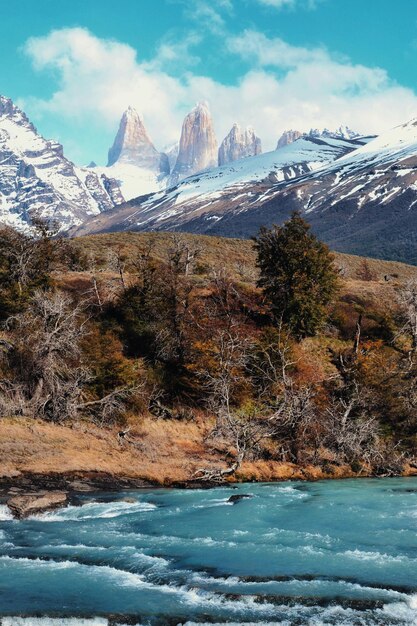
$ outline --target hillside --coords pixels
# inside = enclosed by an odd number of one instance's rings
[[[302,137],[277,151],[246,159],[190,177],[171,189],[139,198],[102,214],[88,219],[74,232],[82,234],[128,230],[169,230],[244,238],[255,235],[262,225],[282,224],[294,210],[300,211],[312,226],[317,236],[335,250],[374,257],[417,263],[415,248],[416,227],[417,123],[414,119],[378,136],[346,140],[327,138]]]
[[[257,275],[253,242],[196,235],[173,235],[169,233],[117,233],[82,237],[70,242],[79,259],[77,267],[57,267],[51,275],[57,290],[88,307],[88,330],[80,345],[84,367],[90,367],[89,381],[82,396],[99,405],[100,412],[79,412],[66,419],[13,414],[13,401],[2,405],[3,417],[0,426],[1,484],[57,486],[71,489],[82,482],[93,485],[130,484],[170,484],[189,480],[198,470],[217,471],[234,452],[226,437],[211,441],[215,421],[200,374],[217,376],[218,338],[224,340],[224,322],[229,316],[237,339],[262,346],[262,337],[274,332],[270,326],[266,304],[255,284]],[[294,384],[300,389],[314,389],[320,404],[340,375],[335,354],[350,354],[359,313],[361,317],[361,383],[363,396],[381,394],[385,369],[399,368],[391,391],[384,387],[383,395],[390,408],[384,408],[382,420],[385,433],[401,434],[414,451],[414,432],[403,409],[397,406],[395,387],[401,378],[401,344],[395,347],[399,310],[398,295],[410,279],[417,279],[417,268],[408,265],[338,254],[335,259],[341,278],[339,295],[329,310],[329,324],[315,337],[308,337],[296,342],[291,339],[287,347],[295,359],[291,369]],[[370,466],[322,449],[313,454],[310,445],[295,457],[285,455],[281,459],[266,440],[257,452],[249,455],[235,473],[235,479],[273,480],[283,478],[338,477],[373,473]],[[170,323],[157,290],[169,296],[173,269],[166,265],[179,249],[194,253],[188,274],[176,277],[176,324],[180,324],[185,359],[181,364],[164,338]],[[148,316],[139,325],[131,316],[138,295],[137,284],[144,259],[150,259],[155,303]],[[122,385],[134,385],[137,397],[127,400],[126,410],[117,403],[102,413],[96,393],[117,394]],[[252,384],[243,371],[241,380],[233,392],[234,402],[243,416],[255,400]],[[150,332],[156,341],[163,341],[158,352],[148,346]],[[71,342],[65,341],[63,357],[73,359]],[[7,349],[14,336],[4,332],[0,340]],[[414,470],[407,460],[402,471],[411,474]],[[380,410],[374,397],[372,404],[376,416]],[[120,430],[128,432],[126,439],[118,436]],[[141,315],[145,302],[135,315]]]
[[[200,251],[198,258],[197,271],[202,274],[207,274],[214,269],[226,268],[235,278],[242,278],[242,274],[247,270],[246,282],[254,283],[256,279],[256,255],[251,240],[228,238],[194,234],[180,233],[181,240]],[[164,232],[117,232],[106,234],[101,234],[78,237],[73,240],[76,247],[85,254],[95,256],[101,264],[105,264],[110,250],[125,255],[128,266],[130,261],[146,251],[151,246],[153,256],[160,261],[166,260],[168,250],[172,247],[172,233]],[[393,284],[399,284],[417,275],[417,268],[404,263],[379,259],[367,258],[367,262],[376,280],[369,283],[369,287],[377,285],[387,288]],[[355,280],[358,272],[363,262],[363,257],[335,252],[336,263],[342,269],[343,277]],[[385,276],[390,277],[390,281],[383,280]]]

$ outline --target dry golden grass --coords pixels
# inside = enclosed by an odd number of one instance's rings
[[[233,275],[239,279],[247,273],[249,280],[254,273],[256,257],[252,241],[248,240],[233,239],[181,233],[181,238],[193,247],[201,250],[197,264],[203,273],[205,268],[210,269],[226,268]],[[132,260],[143,254],[152,244],[152,257],[163,262],[167,257],[167,251],[172,245],[172,233],[163,232],[159,233],[139,233],[127,232],[85,236],[74,239],[75,245],[104,264],[111,250],[116,251]],[[390,276],[390,282],[402,282],[417,275],[417,267],[398,262],[375,259],[367,259],[370,271],[374,274],[376,280],[385,282],[384,276]],[[345,254],[335,253],[336,263],[343,271],[343,278],[356,279],[363,262],[363,257]]]
[[[74,472],[102,472],[130,478],[139,478],[163,485],[188,479],[201,464],[211,464],[218,460],[213,457],[203,445],[204,428],[198,423],[157,420],[146,418],[129,432],[129,443],[119,444],[117,437],[117,430],[99,428],[91,424],[83,423],[64,425],[57,425],[34,420],[18,418],[0,420],[0,478],[17,476],[23,472],[48,474],[55,473],[70,474]]]

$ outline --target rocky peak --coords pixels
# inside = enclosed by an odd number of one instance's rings
[[[302,137],[302,133],[300,131],[296,130],[285,130],[279,139],[276,148],[277,150],[286,146],[292,143],[301,137]]]
[[[35,214],[45,219],[59,222],[62,231],[80,223],[88,216],[113,208],[115,202],[100,178],[90,170],[78,168],[64,156],[62,145],[52,140],[47,140],[40,135],[24,113],[10,99],[0,96],[0,223],[6,223],[25,230],[30,229],[30,215]]]
[[[262,153],[261,139],[256,134],[253,128],[249,126],[243,131],[238,124],[235,123],[229,133],[223,141],[219,149],[218,156],[218,162],[220,166],[233,161],[250,156],[254,156]]]
[[[217,166],[218,159],[217,150],[218,147],[210,112],[206,103],[201,102],[186,116],[183,123],[178,155],[174,169],[171,178],[171,184],[175,184],[180,180],[194,174]]]
[[[310,129],[308,136],[319,138],[326,138],[347,139],[349,140],[357,138],[361,135],[355,131],[351,130],[348,126],[342,125],[333,131],[326,128],[322,130],[318,129]]]
[[[108,155],[108,167],[116,163],[123,163],[137,166],[145,169],[158,171],[159,173],[167,175],[169,172],[169,165],[166,155],[157,151],[148,134],[142,117],[133,107],[129,106],[122,116],[117,134]]]
[[[20,126],[24,126],[31,130],[32,132],[37,133],[36,129],[30,121],[26,115],[20,108],[16,106],[12,100],[4,96],[0,95],[0,118],[7,119]]]
[[[17,109],[17,107],[13,104],[12,100],[4,96],[0,96],[0,116],[7,115],[13,115]]]

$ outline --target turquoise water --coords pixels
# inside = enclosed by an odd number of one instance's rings
[[[0,610],[3,626],[51,625],[180,624],[277,624],[285,626],[362,625],[417,625],[417,479],[362,480],[307,483],[249,484],[212,490],[148,490],[102,496],[100,503],[85,495],[79,505],[23,521],[10,520],[6,507],[0,507]],[[229,497],[239,493],[253,496],[231,504]]]

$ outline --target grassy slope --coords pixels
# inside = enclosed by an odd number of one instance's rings
[[[220,458],[204,444],[204,437],[210,425],[201,420],[196,423],[158,420],[146,417],[134,424],[131,433],[131,443],[121,446],[117,439],[117,429],[100,429],[89,423],[83,423],[61,426],[17,418],[0,421],[0,478],[15,476],[22,472],[45,473],[61,472],[65,473],[98,471],[135,478],[143,478],[163,485],[187,479],[200,467],[219,463]],[[336,254],[336,262],[343,270],[344,281],[341,296],[349,295],[387,307],[393,307],[396,286],[417,275],[417,268],[400,263],[369,259],[369,266],[376,280],[368,281],[358,280],[357,275],[362,259],[351,255]],[[184,239],[201,248],[199,263],[203,271],[226,267],[231,274],[252,283],[256,277],[254,252],[250,241],[215,238],[204,236],[184,235]],[[98,235],[79,238],[76,242],[86,253],[104,261],[112,248],[132,259],[143,251],[151,240],[154,244],[152,255],[162,260],[171,242],[169,233],[117,233],[108,235]],[[260,461],[243,464],[239,478],[244,479],[267,480],[297,478],[318,478],[328,476],[313,468],[302,470],[290,464]],[[306,362],[310,360],[312,369],[323,365],[326,346],[322,339],[307,339],[302,348]],[[78,272],[59,277],[69,284],[84,278]],[[338,468],[331,477],[352,475],[350,468]],[[393,276],[387,283],[385,275]]]
[[[151,242],[153,246],[151,255],[160,260],[166,258],[166,250],[171,244],[171,234],[164,232],[159,233],[119,233],[85,236],[74,240],[83,251],[104,261],[110,250],[117,251],[132,259],[145,251]],[[240,274],[241,265],[248,266],[244,269],[252,270],[255,266],[255,254],[251,240],[230,239],[201,235],[181,234],[181,238],[201,250],[198,260],[201,265],[216,269],[226,267],[231,274],[236,276]],[[367,259],[370,268],[378,280],[383,280],[384,276],[398,274],[400,281],[405,280],[417,275],[417,267],[398,262],[373,259]],[[347,278],[354,278],[364,258],[352,255],[336,253],[336,264],[345,270],[343,275]]]

